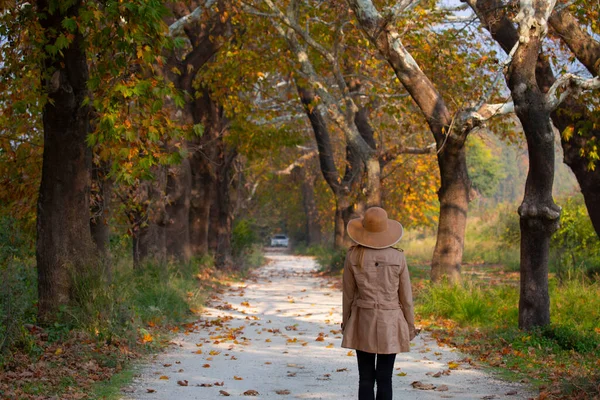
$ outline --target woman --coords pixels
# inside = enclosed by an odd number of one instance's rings
[[[359,400],[374,400],[374,386],[377,381],[377,400],[392,400],[392,375],[395,358],[397,353],[409,351],[409,343],[415,336],[412,294],[408,269],[403,252],[390,247],[401,239],[403,232],[402,224],[388,218],[386,211],[378,207],[372,207],[367,210],[363,218],[354,219],[349,222],[347,229],[348,235],[357,244],[349,249],[345,261],[343,277],[343,319],[342,326],[343,336],[342,347],[356,349],[359,373]]]

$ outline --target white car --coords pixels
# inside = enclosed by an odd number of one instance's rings
[[[271,247],[288,247],[289,243],[289,238],[285,235],[281,234],[277,234],[272,237],[270,243]]]

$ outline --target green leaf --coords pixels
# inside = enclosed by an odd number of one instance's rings
[[[66,48],[69,46],[69,41],[64,34],[62,34],[56,39],[55,44],[55,46],[58,50]]]
[[[193,127],[193,133],[198,137],[202,137],[204,133],[204,126],[201,124],[195,124]]]
[[[77,23],[74,16],[70,18],[65,18],[62,22],[61,24],[63,28],[64,28],[71,33],[74,33],[77,29]]]

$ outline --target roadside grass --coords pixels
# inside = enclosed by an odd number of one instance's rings
[[[121,394],[119,389],[133,378],[132,361],[153,354],[167,346],[175,333],[197,330],[193,323],[209,296],[233,280],[240,279],[247,273],[248,268],[259,265],[264,262],[259,247],[248,247],[243,268],[233,271],[215,270],[212,257],[202,257],[186,263],[170,263],[163,265],[148,263],[135,270],[131,266],[131,260],[122,254],[114,258],[118,262],[113,267],[112,281],[108,283],[93,270],[76,278],[74,291],[77,301],[74,306],[61,309],[58,321],[51,326],[38,327],[36,320],[37,291],[22,288],[36,288],[35,260],[30,256],[22,259],[14,257],[0,266],[0,272],[11,279],[3,289],[0,306],[0,321],[11,321],[8,327],[1,331],[0,343],[4,344],[0,353],[0,399],[31,399],[56,397],[62,399],[117,399]]]

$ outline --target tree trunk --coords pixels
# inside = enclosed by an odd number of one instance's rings
[[[159,167],[155,174],[155,181],[143,182],[137,190],[141,192],[136,196],[139,202],[143,205],[141,210],[133,210],[128,213],[132,227],[133,253],[134,268],[140,268],[142,262],[147,261],[156,262],[160,264],[166,264],[167,253],[166,248],[166,237],[167,215],[165,208],[165,201],[164,194],[166,190],[167,173],[165,167]]]
[[[60,306],[69,304],[71,297],[71,274],[80,272],[85,268],[93,268],[94,252],[89,222],[90,218],[89,198],[90,194],[91,152],[86,143],[91,109],[83,102],[89,95],[87,87],[88,68],[82,33],[76,32],[71,44],[55,56],[47,55],[42,66],[42,85],[48,92],[48,99],[43,109],[44,147],[42,172],[37,211],[37,241],[36,250],[39,303],[38,314],[41,322],[51,322]],[[65,17],[77,17],[81,3],[77,2],[61,13],[58,9],[51,13],[48,1],[37,1],[38,11],[47,17],[40,22],[46,36],[51,44],[63,29],[61,23]]]
[[[345,216],[350,205],[349,195],[345,193],[340,193],[336,195],[336,207],[334,225],[334,247],[339,249],[347,247],[347,235],[346,228],[347,222]]]
[[[315,245],[321,243],[321,230],[315,194],[315,179],[310,165],[306,164],[304,165],[295,167],[292,171],[296,179],[300,181],[301,188],[303,209],[306,217],[305,232],[306,242],[308,246]]]
[[[443,149],[438,155],[438,162],[441,180],[441,186],[438,192],[438,196],[440,204],[440,210],[436,244],[434,250],[431,269],[431,278],[433,282],[439,282],[445,277],[454,282],[460,281],[461,268],[464,246],[464,238],[466,229],[469,200],[470,182],[468,175],[466,161],[466,154],[464,146],[464,140],[457,140],[453,137],[449,137]]]
[[[560,209],[553,201],[552,190],[554,175],[554,135],[550,117],[550,111],[545,102],[545,96],[538,86],[535,73],[543,37],[538,28],[526,28],[529,34],[528,40],[519,45],[509,69],[507,81],[514,101],[516,113],[522,125],[527,141],[529,156],[529,168],[523,201],[519,209],[521,233],[521,260],[520,264],[521,277],[519,309],[519,327],[523,329],[531,329],[537,326],[549,325],[550,321],[548,283],[548,264],[550,240],[559,223]]]
[[[217,243],[215,257],[215,266],[218,268],[229,268],[233,266],[231,241],[232,237],[232,206],[230,193],[233,168],[233,162],[238,153],[234,150],[230,150],[223,146],[222,151],[222,162],[217,171],[217,177],[215,182],[217,211],[215,231]]]
[[[190,201],[192,180],[190,166],[190,161],[186,157],[181,164],[170,168],[168,176],[166,189],[167,193],[167,197],[165,209],[168,219],[166,227],[166,248],[167,256],[175,258],[182,261],[187,261],[191,258],[190,229]]]

